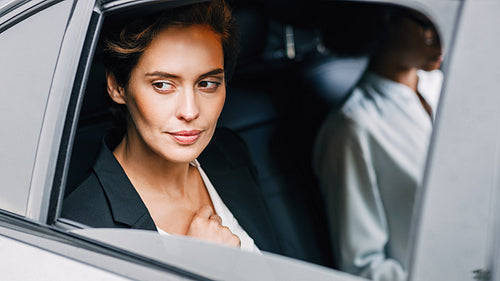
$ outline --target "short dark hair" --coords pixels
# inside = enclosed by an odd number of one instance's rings
[[[210,26],[216,34],[220,36],[223,50],[225,75],[226,80],[230,77],[235,67],[238,51],[238,41],[235,22],[230,9],[224,0],[214,0],[216,1],[205,2],[169,9],[156,14],[139,18],[121,25],[119,24],[110,25],[103,31],[102,40],[104,47],[104,55],[103,59],[106,70],[113,74],[118,84],[123,87],[127,86],[132,71],[138,62],[140,57],[158,33],[164,29],[173,26],[187,27],[200,24]]]

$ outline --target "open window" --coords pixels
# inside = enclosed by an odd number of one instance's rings
[[[228,87],[228,96],[226,106],[219,120],[219,126],[228,127],[241,135],[247,142],[259,173],[259,180],[266,199],[266,207],[271,209],[272,220],[279,232],[282,248],[278,253],[327,266],[333,266],[328,248],[322,246],[328,243],[326,230],[320,227],[323,223],[323,212],[316,193],[304,197],[304,187],[309,184],[304,176],[310,176],[308,170],[298,177],[303,186],[290,177],[300,168],[289,164],[281,155],[286,155],[286,151],[282,148],[278,151],[274,151],[282,141],[276,129],[283,125],[283,116],[278,112],[288,105],[284,104],[276,105],[276,99],[282,99],[284,92],[282,86],[277,83],[263,87],[251,82],[264,78],[279,69],[279,81],[284,81],[289,78],[290,71],[285,71],[286,67],[297,62],[284,60],[278,63],[263,59],[260,64],[242,63],[243,67],[238,70]],[[82,81],[75,83],[66,121],[59,166],[52,198],[53,202],[50,217],[56,220],[56,224],[64,228],[85,227],[78,223],[59,217],[62,199],[73,191],[85,178],[90,171],[95,160],[103,137],[108,130],[115,126],[109,108],[110,102],[105,92],[105,71],[102,62],[102,48],[99,44],[99,31],[106,22],[133,16],[146,14],[159,9],[166,9],[192,2],[170,1],[162,3],[142,4],[131,8],[132,2],[120,6],[114,2],[105,3],[93,12],[84,49],[79,66],[78,79]],[[252,25],[259,20],[270,21],[258,5],[245,5],[239,6],[235,4],[235,17],[242,22],[242,28],[248,28],[252,37],[243,39],[252,42],[253,46],[244,46],[242,52],[246,55],[242,60],[261,55],[270,36],[277,36],[267,32],[261,33]],[[293,110],[288,107],[287,112]]]
[[[368,65],[369,48],[364,50],[355,48],[366,47],[372,34],[362,28],[371,26],[367,20],[374,10],[372,4],[332,2],[328,4],[311,4],[306,13],[306,22],[285,16],[269,16],[269,6],[256,4],[234,4],[236,18],[244,22],[242,57],[234,78],[228,86],[227,103],[219,121],[220,125],[228,127],[240,134],[247,143],[259,174],[260,185],[266,198],[266,206],[271,210],[272,220],[279,232],[282,248],[280,254],[330,267],[338,266],[331,256],[331,242],[327,227],[327,209],[323,207],[323,196],[312,170],[312,153],[314,141],[320,124],[332,108],[340,109],[348,98],[351,90],[361,78]],[[94,6],[67,113],[52,195],[48,222],[61,228],[152,259],[172,265],[216,279],[224,275],[213,271],[224,269],[213,263],[214,269],[206,269],[204,262],[209,253],[218,256],[230,256],[234,261],[255,262],[261,268],[274,260],[289,264],[290,260],[265,256],[262,260],[257,257],[192,241],[187,238],[160,238],[154,234],[120,230],[73,229],[83,227],[78,223],[60,217],[61,201],[83,180],[95,161],[102,137],[114,125],[105,93],[104,71],[99,35],[103,24],[116,18],[144,14],[151,11],[193,3],[198,1],[167,1],[163,2],[103,1]],[[193,260],[176,260],[176,253],[168,252],[182,246],[186,248],[181,253],[197,251],[208,254]],[[408,10],[408,18],[418,25],[434,23],[416,10]],[[146,247],[158,245],[169,253],[146,248],[138,241],[146,237],[153,242]],[[324,268],[305,272],[331,277],[338,274]],[[410,207],[406,226],[409,232],[412,211]],[[390,6],[375,5],[382,14]],[[352,28],[351,21],[357,22],[359,29]],[[440,42],[449,43],[447,36]]]

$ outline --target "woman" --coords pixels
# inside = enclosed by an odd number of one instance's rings
[[[442,73],[438,70],[442,61],[442,51],[436,30],[424,16],[412,11],[393,8],[384,17],[385,24],[378,38],[384,38],[379,47],[371,57],[368,69],[339,112],[332,112],[324,122],[316,142],[314,158],[314,168],[324,193],[328,211],[330,228],[334,246],[333,250],[340,269],[375,280],[406,280],[405,264],[407,259],[407,246],[415,194],[421,182],[436,108],[442,81]]]
[[[236,58],[236,44],[234,23],[227,5],[222,0],[182,7],[166,11],[158,16],[139,19],[118,28],[111,28],[104,36],[107,91],[113,101],[124,108],[126,119],[124,135],[106,137],[92,172],[86,180],[64,200],[62,216],[95,227],[125,227],[154,230],[166,234],[186,235],[251,251],[260,249],[274,250],[276,243],[254,175],[252,165],[244,144],[229,131],[219,131],[210,143],[216,129],[216,123],[225,101],[225,85]]]

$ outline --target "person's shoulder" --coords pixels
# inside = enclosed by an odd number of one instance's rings
[[[248,148],[244,140],[232,130],[227,128],[217,128],[211,141],[202,154],[199,158],[210,158],[211,162],[215,161],[219,159],[223,161],[228,161],[227,163],[234,166],[247,165],[251,160],[249,155]]]
[[[348,98],[341,108],[337,109],[332,109],[323,122],[316,137],[314,151],[315,158],[322,158],[325,154],[332,153],[336,154],[339,151],[344,150],[346,146],[357,147],[362,142],[370,138],[374,129],[382,118],[380,110],[377,106],[376,101],[373,100],[367,92],[363,80],[361,80],[356,87],[352,89]]]
[[[234,149],[244,149],[246,146],[246,144],[242,138],[232,130],[228,128],[222,127],[218,127],[220,128],[217,128],[214,134],[213,139],[214,142],[225,147],[229,146],[227,147]]]
[[[375,117],[379,117],[382,115],[382,111],[386,103],[387,97],[383,90],[383,87],[378,87],[379,84],[389,84],[388,80],[372,73],[366,73],[351,91],[349,97],[340,111],[351,120],[361,124],[367,121],[371,120]]]
[[[92,171],[87,177],[84,181],[75,188],[75,190],[70,193],[64,200],[64,202],[72,202],[80,204],[84,204],[86,200],[80,200],[83,199],[93,199],[94,197],[98,197],[102,193],[102,189],[100,188],[100,184],[96,175]]]
[[[101,227],[106,225],[105,221],[109,218],[111,218],[110,211],[104,192],[97,177],[94,173],[91,173],[80,185],[63,200],[62,213],[62,218],[70,219],[90,226]]]
[[[364,89],[356,86],[351,92],[349,97],[341,108],[331,110],[323,122],[321,129],[329,134],[334,133],[339,133],[340,135],[347,136],[353,134],[358,134],[361,132],[365,132],[369,130],[369,124],[380,117],[377,117],[380,113],[372,99],[368,98]]]

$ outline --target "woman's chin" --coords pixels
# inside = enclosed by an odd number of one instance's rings
[[[163,158],[169,161],[169,162],[181,164],[182,163],[189,163],[197,159],[203,150],[199,148],[195,147],[184,147],[180,148],[176,148],[170,149],[164,153],[161,154],[163,154]]]
[[[201,154],[208,144],[210,140],[204,137],[200,137],[195,139],[187,137],[186,138],[169,136],[168,140],[162,139],[161,141],[155,140],[156,141],[151,141],[150,150],[168,162],[180,164],[181,163],[189,163],[198,158],[199,155]]]

